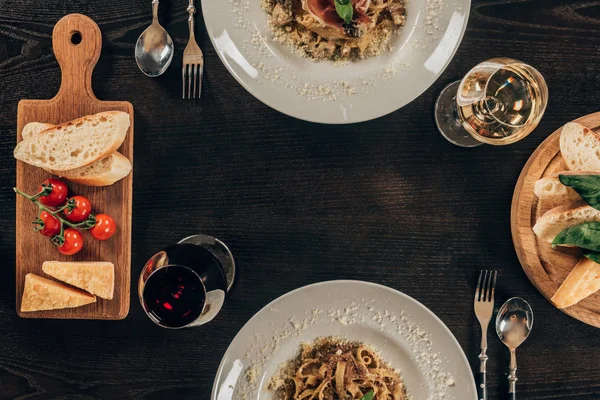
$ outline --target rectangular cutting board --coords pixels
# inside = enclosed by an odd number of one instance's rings
[[[116,320],[125,318],[129,311],[130,300],[132,185],[132,174],[111,186],[101,187],[91,187],[66,181],[70,195],[83,195],[91,201],[94,213],[106,213],[113,217],[118,226],[117,231],[111,239],[102,242],[95,239],[88,232],[84,232],[84,249],[74,256],[67,256],[60,254],[49,238],[32,231],[32,223],[37,215],[37,206],[19,195],[16,200],[16,308],[18,315],[25,318],[87,319]],[[71,14],[62,18],[54,28],[52,38],[54,52],[62,71],[62,84],[56,96],[49,100],[21,100],[18,105],[17,128],[17,142],[22,140],[21,131],[25,124],[33,121],[56,124],[67,122],[76,118],[105,111],[116,110],[129,113],[131,124],[124,142],[119,151],[133,162],[133,106],[127,101],[100,101],[94,95],[91,84],[93,70],[100,56],[102,41],[100,29],[92,19],[80,14]],[[42,263],[49,260],[70,261],[111,261],[115,266],[115,290],[113,300],[98,299],[96,303],[75,308],[33,312],[20,312],[25,275],[30,272],[54,280],[42,272]],[[16,177],[17,187],[28,194],[37,193],[42,182],[53,175],[17,160]]]

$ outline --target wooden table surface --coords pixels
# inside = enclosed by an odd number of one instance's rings
[[[204,96],[200,102],[180,100],[180,68],[183,48],[187,39],[187,0],[162,1],[160,18],[175,40],[177,51],[171,67],[162,78],[148,79],[137,69],[133,56],[134,41],[150,21],[150,0],[58,1],[0,0],[0,173],[2,177],[0,247],[3,264],[0,275],[0,399],[209,399],[215,371],[230,341],[251,316],[270,301],[295,288],[320,281],[343,278],[373,281],[398,289],[422,302],[444,321],[457,338],[475,367],[480,332],[472,311],[472,295],[478,269],[499,269],[498,303],[516,294],[529,300],[536,314],[532,337],[518,350],[519,399],[600,399],[600,331],[575,320],[552,307],[530,284],[518,263],[511,240],[509,224],[511,194],[521,168],[537,145],[557,127],[579,116],[600,110],[600,0],[534,0],[473,1],[470,20],[462,45],[447,70],[431,88],[406,107],[378,120],[349,126],[323,126],[296,120],[268,108],[239,86],[217,58],[198,15],[199,40],[206,56]],[[128,318],[121,322],[38,320],[19,319],[15,312],[15,196],[11,189],[15,181],[14,147],[17,103],[22,98],[51,98],[60,86],[60,71],[51,49],[51,29],[61,16],[77,11],[96,19],[103,33],[103,52],[94,74],[93,89],[100,99],[131,100],[136,114],[133,225],[132,286],[146,260],[160,248],[192,233],[207,233],[222,239],[231,247],[239,267],[239,280],[220,315],[206,327],[171,332],[154,326],[143,313],[132,289],[132,306]],[[538,68],[549,82],[550,103],[540,126],[525,140],[507,147],[482,146],[468,151],[449,144],[437,132],[431,112],[437,95],[446,84],[463,76],[476,63],[495,56],[509,56],[526,61]],[[507,352],[490,331],[488,375],[491,399],[503,399],[506,388]]]

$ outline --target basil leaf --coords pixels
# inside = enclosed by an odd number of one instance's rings
[[[346,23],[350,23],[352,19],[354,11],[353,6],[350,0],[334,0],[335,8],[337,13]]]
[[[371,391],[367,393],[367,394],[363,396],[361,400],[373,400],[374,396],[374,392],[372,389]]]
[[[600,264],[600,252],[597,252],[583,249],[583,255],[592,261],[597,263]]]
[[[600,175],[559,175],[559,179],[563,185],[573,188],[585,201],[589,205],[594,208],[600,210]]]
[[[553,248],[557,245],[572,245],[580,247],[580,248],[595,251],[600,251],[600,222],[594,221],[567,228],[559,233],[554,239],[552,243]]]

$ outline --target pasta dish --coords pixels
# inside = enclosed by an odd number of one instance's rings
[[[305,56],[320,60],[356,60],[380,54],[385,49],[392,34],[396,32],[404,25],[406,16],[405,0],[262,0],[262,6],[270,15],[270,25],[274,32],[276,41],[288,44]]]
[[[405,387],[398,371],[394,370],[384,363],[372,349],[360,343],[356,343],[330,337],[317,339],[313,344],[302,344],[301,349],[297,357],[281,367],[278,372],[270,381],[269,388],[276,391],[276,400],[359,400],[363,399],[382,400],[406,400],[407,396]]]

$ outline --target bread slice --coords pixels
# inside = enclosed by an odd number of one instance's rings
[[[574,171],[587,171],[600,172],[600,137],[590,129],[578,123],[570,122],[563,127],[560,139],[560,148],[562,156],[569,168]]]
[[[558,177],[546,177],[535,182],[534,191],[539,200],[560,204],[571,203],[581,199],[578,193],[573,189],[561,183]]]
[[[24,288],[21,305],[21,312],[26,312],[70,308],[77,307],[96,302],[96,297],[88,293],[75,289],[54,281],[30,273],[26,275]]]
[[[556,207],[548,211],[538,219],[533,228],[534,233],[542,239],[551,243],[557,234],[569,227],[592,221],[600,221],[600,211],[588,205],[583,200],[572,203]]]
[[[66,171],[56,171],[45,169],[49,172],[74,182],[81,183],[90,186],[109,186],[127,176],[132,171],[132,165],[128,158],[117,152],[110,155],[87,166]],[[34,137],[47,129],[54,127],[54,125],[50,124],[35,122],[30,122],[23,127],[22,134],[23,139]]]
[[[25,139],[18,143],[14,151],[14,157],[29,164],[54,171],[65,171],[87,166],[113,153],[120,147],[124,140],[130,125],[129,114],[118,111],[109,111],[81,118],[47,129],[32,137]]]
[[[583,299],[600,290],[600,265],[584,256],[569,274],[565,280],[551,299],[552,302],[559,308],[565,308],[576,304]]]
[[[112,299],[113,297],[115,276],[113,263],[107,262],[71,262],[47,261],[42,264],[43,272],[57,279],[77,287],[97,296],[106,299]]]
[[[23,139],[27,139],[32,137],[38,134],[43,131],[54,127],[56,125],[46,123],[34,122],[30,122],[23,127],[21,134]]]

